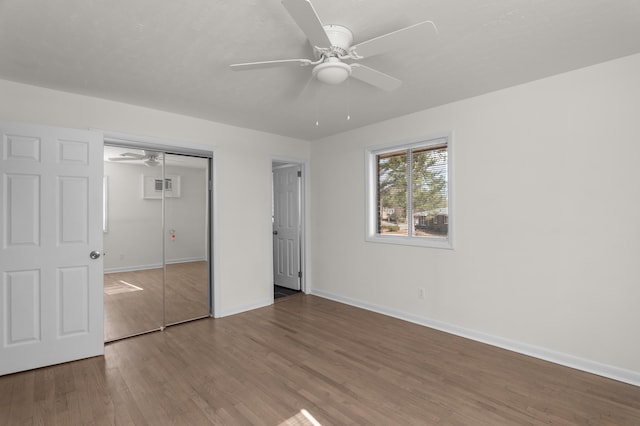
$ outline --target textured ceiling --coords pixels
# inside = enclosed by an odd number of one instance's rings
[[[348,26],[354,33],[354,44],[424,20],[433,20],[440,31],[437,39],[417,40],[399,50],[361,62],[402,80],[404,84],[394,92],[386,92],[352,79],[339,86],[327,86],[310,79],[311,68],[280,68],[233,72],[227,65],[239,62],[312,57],[312,51],[304,36],[279,0],[0,0],[0,78],[150,107],[244,127],[311,140],[383,120],[604,61],[640,52],[640,0],[395,0],[313,0],[322,23]]]

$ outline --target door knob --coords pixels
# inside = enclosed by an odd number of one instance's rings
[[[278,235],[278,231],[273,231],[273,235]]]
[[[101,255],[99,251],[92,251],[89,256],[90,256],[91,259],[98,259]]]

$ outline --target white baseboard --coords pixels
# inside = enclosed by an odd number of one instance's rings
[[[166,260],[166,264],[186,263],[204,261],[208,260],[205,258],[181,258],[179,259],[170,259]]]
[[[160,263],[158,264],[140,265],[120,267],[106,268],[103,271],[105,274],[121,272],[130,272],[144,270],[163,268],[163,264]]]
[[[252,310],[272,305],[274,299],[270,298],[261,301],[246,305],[239,306],[228,309],[221,310],[220,312],[215,312],[215,318],[220,318],[224,317],[238,314]]]
[[[640,387],[640,372],[625,369],[609,365],[540,347],[488,334],[447,323],[430,319],[362,301],[334,294],[320,290],[314,289],[311,294],[364,309],[410,322],[469,339],[565,366],[601,376]]]
[[[157,264],[141,265],[119,267],[105,268],[103,272],[106,274],[110,273],[125,272],[130,272],[142,270],[156,269],[164,267],[162,263]],[[166,264],[189,263],[188,262],[206,261],[206,258],[185,258],[183,259],[170,259],[166,261]]]

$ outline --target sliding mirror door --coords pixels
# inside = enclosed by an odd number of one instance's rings
[[[210,311],[209,306],[209,220],[209,159],[205,158],[167,154],[165,158],[165,232],[164,236],[165,258],[165,303],[166,321],[168,325],[208,316]]]
[[[104,274],[104,308],[105,340],[109,341],[159,329],[164,326],[163,302],[164,298],[164,284],[162,184],[164,159],[162,153],[137,149],[105,146],[104,183]]]
[[[104,284],[105,340],[110,341],[161,329],[169,325],[210,316],[210,228],[210,157],[170,154],[157,150],[148,150],[105,145],[104,210]]]

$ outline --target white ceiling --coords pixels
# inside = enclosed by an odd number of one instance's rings
[[[323,23],[349,26],[357,43],[424,20],[433,20],[439,29],[438,39],[419,41],[402,49],[365,60],[365,64],[403,80],[404,84],[394,92],[385,92],[355,80],[336,87],[309,81],[311,68],[280,68],[235,72],[227,66],[232,63],[295,58],[312,58],[312,51],[304,35],[278,0],[0,0],[0,78],[165,110],[229,124],[311,140],[361,126],[585,66],[640,52],[640,0],[347,0],[312,0]]]

